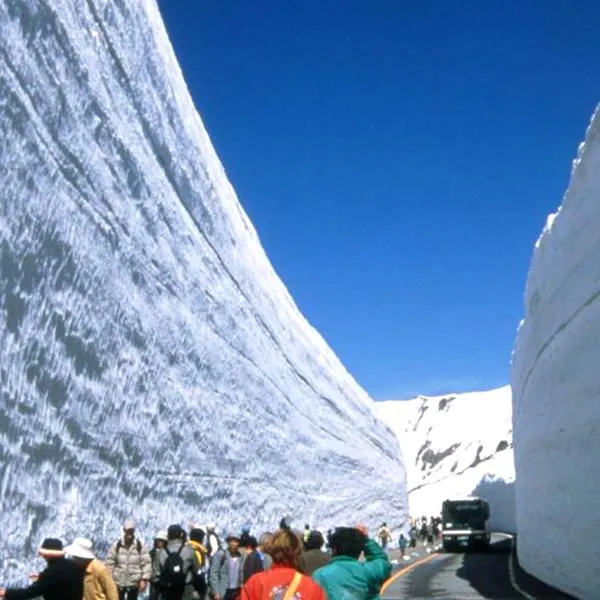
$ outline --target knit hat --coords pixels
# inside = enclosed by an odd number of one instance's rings
[[[64,549],[64,553],[76,558],[89,559],[94,559],[95,556],[92,550],[93,546],[92,542],[88,539],[80,537],[74,539],[73,543],[65,548]]]
[[[61,540],[54,538],[45,538],[38,550],[38,554],[43,557],[46,558],[60,557],[64,555],[63,545]]]
[[[231,540],[235,540],[239,542],[240,542],[240,536],[234,533],[228,533],[226,537],[225,536],[225,541],[227,542]]]
[[[163,530],[161,530],[156,534],[154,538],[155,540],[159,540],[168,541],[168,535],[167,531]]]

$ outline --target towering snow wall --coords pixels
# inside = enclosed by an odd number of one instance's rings
[[[597,109],[574,164],[570,184],[558,214],[551,217],[535,249],[527,285],[525,302],[526,314],[521,326],[513,357],[512,384],[514,396],[514,428],[518,541],[519,558],[524,567],[535,575],[580,598],[597,598],[600,578],[600,551],[597,544],[584,543],[591,533],[600,530],[600,512],[598,508],[598,488],[600,476],[600,113]],[[585,552],[573,551],[583,543]]]
[[[413,516],[438,515],[443,501],[448,498],[475,495],[486,498],[490,503],[491,511],[490,526],[494,531],[515,532],[514,481],[515,476],[513,453],[511,388],[506,386],[495,390],[430,397],[421,396],[410,400],[376,402],[376,412],[398,437],[406,467],[410,511]]]
[[[274,271],[223,170],[190,97],[154,0],[0,0],[0,369],[2,401],[0,408],[0,571],[10,576],[18,565],[8,560],[31,552],[43,535],[91,535],[96,541],[117,536],[120,520],[132,513],[145,535],[173,520],[210,519],[225,527],[251,522],[254,530],[275,525],[284,512],[315,525],[406,518],[405,473],[396,437],[374,416],[371,399],[355,382],[317,332],[304,319]]]

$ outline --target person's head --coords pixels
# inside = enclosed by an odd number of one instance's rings
[[[135,522],[131,519],[127,519],[123,524],[123,540],[126,545],[131,545],[135,538]]]
[[[271,538],[273,534],[270,532],[264,532],[260,537],[258,541],[258,548],[260,549],[264,549],[264,546],[268,543]]]
[[[249,531],[245,530],[243,530],[241,536],[240,535],[239,545],[243,548],[250,548],[250,539],[251,537]]]
[[[42,543],[38,550],[38,555],[45,559],[48,562],[60,558],[64,557],[64,553],[62,541],[60,539],[52,538],[46,538]]]
[[[192,541],[202,544],[204,540],[205,536],[205,534],[203,530],[199,528],[193,528],[190,532],[189,538],[191,542]]]
[[[367,538],[362,532],[357,529],[348,527],[337,527],[333,533],[330,540],[330,544],[333,556],[347,556],[356,559],[358,559],[364,548]]]
[[[183,541],[185,536],[185,532],[182,527],[178,524],[173,524],[168,527],[167,534],[168,541],[179,540]]]
[[[310,526],[309,524],[305,524],[305,530],[310,530]]]
[[[168,536],[167,531],[159,531],[156,535],[154,539],[154,548],[158,549],[163,548],[165,547],[168,541]]]
[[[240,537],[234,534],[230,534],[226,536],[226,541],[230,554],[234,554],[238,552],[240,545]]]
[[[73,543],[65,548],[64,547],[64,552],[72,558],[76,564],[85,569],[91,561],[95,559],[95,556],[93,552],[93,545],[91,541],[86,538],[79,537],[74,539]]]
[[[306,550],[318,550],[322,548],[325,542],[322,533],[318,531],[311,531],[305,544]]]
[[[216,528],[216,524],[211,522],[206,525],[206,531],[210,533],[214,532]]]
[[[383,522],[382,527],[387,527],[387,522]]]
[[[302,539],[291,530],[287,529],[281,529],[273,534],[269,541],[264,545],[264,552],[270,555],[275,565],[287,566],[295,568],[298,566],[299,560],[303,548]]]

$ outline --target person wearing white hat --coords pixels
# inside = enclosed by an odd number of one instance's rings
[[[152,572],[149,589],[149,596],[150,600],[159,600],[160,592],[160,572],[156,570],[157,558],[156,558],[161,549],[165,548],[168,542],[168,534],[166,530],[161,530],[154,536],[154,545],[149,553],[152,563]]]
[[[93,547],[92,543],[89,539],[78,537],[72,543],[64,549],[65,553],[73,559],[84,571],[83,600],[119,600],[119,594],[115,583],[108,569],[101,561],[97,560],[93,551]]]
[[[0,597],[9,600],[26,600],[42,596],[46,600],[81,600],[83,592],[83,575],[80,568],[72,561],[65,559],[62,542],[58,539],[52,538],[46,538],[39,549],[38,554],[47,561],[47,567],[39,575],[32,585],[27,588],[20,589],[14,588],[0,589]]]

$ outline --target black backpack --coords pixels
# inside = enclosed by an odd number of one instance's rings
[[[183,542],[177,552],[170,552],[165,548],[167,557],[162,567],[160,575],[160,587],[164,590],[168,590],[173,593],[178,592],[184,593],[185,589],[187,573],[184,568],[183,560],[180,555],[184,547]]]

